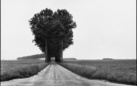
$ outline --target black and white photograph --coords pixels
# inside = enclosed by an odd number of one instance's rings
[[[137,86],[136,72],[136,61],[137,63],[136,54],[136,4],[137,4],[136,0],[1,0],[1,51],[0,78],[1,76],[0,83],[1,86]]]

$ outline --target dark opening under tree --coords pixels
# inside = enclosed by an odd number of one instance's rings
[[[63,60],[63,50],[64,50],[70,46],[72,43],[73,45],[73,33],[72,29],[75,28],[76,28],[76,24],[73,20],[73,18],[72,16],[67,10],[63,9],[58,9],[58,10],[54,12],[50,9],[46,8],[39,13],[35,14],[29,21],[31,27],[32,32],[34,35],[34,40],[33,40],[40,49],[41,51],[45,53],[45,61],[48,62],[51,60],[51,57],[55,57],[55,61],[60,62]]]

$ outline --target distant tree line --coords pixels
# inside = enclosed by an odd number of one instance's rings
[[[38,59],[46,57],[45,56],[43,53],[42,54],[38,54],[26,56],[18,57],[17,60],[21,60],[28,59]]]

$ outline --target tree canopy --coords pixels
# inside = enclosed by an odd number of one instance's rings
[[[36,13],[29,21],[31,27],[30,27],[33,34],[34,34],[34,38],[33,42],[35,42],[35,44],[39,47],[42,52],[45,52],[45,44],[46,40],[48,42],[48,46],[47,46],[49,50],[48,52],[51,56],[55,54],[57,49],[58,49],[59,43],[59,41],[63,41],[63,50],[64,50],[70,46],[72,43],[73,45],[73,33],[72,29],[75,28],[76,28],[76,24],[73,20],[73,18],[71,14],[65,9],[60,9],[62,10],[58,9],[58,10],[54,12],[50,9],[47,8],[43,10],[39,13]]]

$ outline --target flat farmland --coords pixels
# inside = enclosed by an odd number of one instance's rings
[[[42,60],[24,60],[20,61],[16,60],[2,60],[1,63],[1,73],[10,69],[13,69],[19,67],[27,66],[31,65],[44,63],[44,61]]]
[[[136,60],[78,60],[74,61],[65,61],[59,65],[63,65],[62,66],[77,74],[90,79],[98,79],[105,80],[118,83],[130,84],[135,85],[137,84],[136,79]]]
[[[1,79],[0,81],[5,81],[18,78],[22,78],[29,77],[36,74],[43,69],[48,65],[48,63],[44,63],[44,61],[42,60],[24,60],[20,61],[16,60],[2,60],[1,63]]]
[[[94,79],[94,80],[98,79],[99,80],[103,80],[118,83],[124,84],[135,85],[137,84],[136,79],[136,60],[84,60],[66,61],[64,60],[63,62],[59,63],[57,64],[59,64],[65,68],[73,72],[74,73],[86,78],[90,79]],[[14,60],[9,61],[10,60],[6,61],[1,61],[1,81],[5,81],[18,78],[22,78],[29,77],[35,75],[39,72],[46,67],[47,67],[48,63],[45,63],[44,60],[24,60],[20,61]]]

